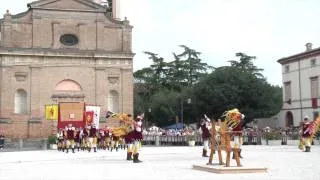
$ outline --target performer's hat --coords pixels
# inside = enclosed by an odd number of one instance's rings
[[[310,117],[306,116],[305,115],[304,120],[309,120],[309,118]]]

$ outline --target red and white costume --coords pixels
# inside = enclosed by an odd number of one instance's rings
[[[97,130],[94,124],[90,129],[89,132],[89,150],[90,152],[92,147],[94,150],[94,152],[96,152],[97,144]]]
[[[209,148],[210,133],[211,125],[210,119],[205,115],[203,116],[206,118],[202,119],[200,126],[200,130],[202,135],[203,145],[203,151],[202,156],[204,157],[208,157],[207,152]]]
[[[301,133],[303,144],[302,150],[305,150],[305,152],[310,152],[312,141],[312,132],[311,128],[312,126],[312,122],[310,121],[308,116],[307,115],[304,119],[304,121],[302,123],[302,129]]]
[[[132,134],[133,144],[133,162],[136,163],[143,162],[138,159],[139,157],[139,151],[141,147],[141,141],[143,140],[142,129],[142,122],[143,116],[138,116],[134,125],[134,129]]]
[[[68,149],[71,147],[74,154],[74,149],[75,141],[74,143],[75,132],[75,128],[74,126],[73,128],[71,124],[69,124],[67,129],[66,130],[67,139],[66,144],[67,151],[66,151],[68,154]]]

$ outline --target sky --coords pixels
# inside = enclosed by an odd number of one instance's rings
[[[201,53],[200,58],[209,65],[216,67],[230,65],[229,60],[238,60],[234,54],[238,52],[243,52],[251,56],[255,56],[258,58],[253,63],[258,67],[264,69],[262,73],[270,84],[282,86],[282,77],[281,66],[277,61],[278,59],[299,53],[305,51],[305,44],[311,42],[314,48],[320,47],[320,24],[317,23],[320,16],[320,12],[318,9],[320,6],[320,0],[196,0],[120,0],[120,15],[121,19],[127,18],[133,27],[133,51],[135,54],[133,67],[135,71],[150,66],[152,62],[148,58],[143,52],[148,51],[155,53],[162,57],[167,61],[173,61],[172,52],[181,53],[183,49],[178,45],[185,45]],[[11,14],[16,14],[27,10],[27,4],[33,0],[8,0],[1,2],[0,9],[0,14],[2,17],[8,8]]]

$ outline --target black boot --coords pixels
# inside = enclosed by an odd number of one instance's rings
[[[139,160],[139,153],[135,154],[133,156],[133,163],[139,163],[143,162]]]
[[[69,148],[67,148],[66,151],[67,154],[69,149]]]
[[[305,152],[312,152],[310,150],[310,146],[306,146],[306,148]]]
[[[75,148],[72,148],[72,152],[75,153]]]
[[[243,158],[241,155],[241,153],[242,149],[239,149],[239,157],[242,158]]]
[[[132,160],[132,152],[127,152],[127,160]]]
[[[97,152],[97,148],[95,146],[94,148],[94,152]]]
[[[205,149],[203,149],[202,157],[208,157],[207,152],[207,150]]]

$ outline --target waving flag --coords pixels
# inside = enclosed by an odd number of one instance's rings
[[[108,118],[112,117],[113,118],[118,117],[118,114],[116,113],[110,112],[112,111],[107,111],[105,118]]]

